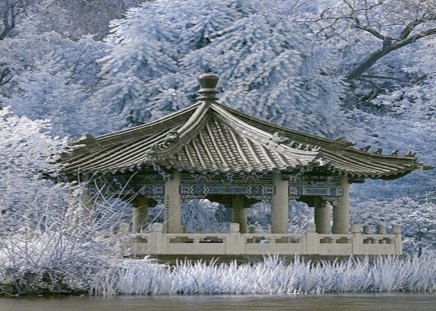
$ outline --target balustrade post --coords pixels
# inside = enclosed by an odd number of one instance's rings
[[[304,253],[307,254],[320,254],[320,243],[318,235],[316,232],[316,225],[311,223],[306,226],[305,241],[305,248]]]
[[[245,242],[242,237],[240,231],[240,225],[237,223],[231,223],[230,226],[230,233],[229,233],[226,245],[226,250],[227,254],[244,254],[245,252]]]
[[[360,231],[359,225],[355,224],[352,224],[351,226],[352,240],[352,253],[353,255],[362,254],[363,239],[362,238]]]
[[[397,255],[401,255],[402,253],[402,247],[401,230],[401,226],[397,224],[393,224],[395,225],[392,225],[392,232],[395,236],[395,254]]]
[[[159,223],[154,223],[151,228],[150,240],[148,242],[150,245],[150,253],[153,254],[164,254],[166,251],[166,242],[164,239],[163,229],[164,230],[163,224]]]
[[[379,234],[386,234],[385,227],[384,225],[380,224],[378,225],[377,225],[376,229],[376,233]]]

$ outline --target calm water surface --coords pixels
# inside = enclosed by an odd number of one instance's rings
[[[385,311],[400,311],[404,310],[411,311],[436,311],[436,294],[384,294],[382,295],[338,295],[306,296],[302,295],[294,296],[174,296],[145,297],[135,296],[109,297],[111,298],[93,297],[31,298],[0,298],[0,311],[112,311],[116,310],[129,311],[144,311],[155,310],[164,311],[175,310],[180,311],[219,310],[236,310],[241,311],[272,310],[276,311],[287,310],[317,310],[352,311],[356,310]]]

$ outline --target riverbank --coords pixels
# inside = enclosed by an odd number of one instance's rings
[[[352,258],[331,261],[325,260],[312,261],[298,257],[288,260],[275,256],[270,256],[258,261],[249,261],[242,263],[235,260],[226,262],[214,260],[181,260],[171,264],[149,258],[141,259],[113,259],[100,269],[96,269],[83,280],[74,279],[70,276],[51,278],[36,278],[37,274],[26,280],[13,278],[13,274],[8,276],[8,282],[1,280],[0,290],[3,295],[41,295],[86,293],[87,295],[104,296],[131,295],[278,295],[344,293],[370,293],[411,292],[432,293],[436,292],[436,257],[400,257]],[[45,276],[51,276],[46,270]]]

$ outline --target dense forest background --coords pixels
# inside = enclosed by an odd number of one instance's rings
[[[249,0],[171,0],[142,1],[133,0],[0,0],[0,168],[0,203],[3,215],[13,215],[12,211],[31,209],[33,216],[38,213],[32,206],[49,201],[51,206],[62,206],[66,201],[60,194],[63,186],[41,178],[43,174],[57,177],[59,167],[46,161],[51,154],[62,151],[68,142],[87,133],[98,135],[151,120],[188,106],[194,101],[197,88],[196,76],[207,71],[220,75],[220,99],[223,104],[282,125],[333,138],[342,136],[362,147],[370,145],[373,151],[382,149],[383,154],[416,152],[420,162],[436,167],[436,3],[431,0],[318,0],[314,1],[278,0],[273,1]],[[353,221],[404,223],[411,249],[436,248],[436,171],[418,171],[396,181],[371,181],[353,187]]]

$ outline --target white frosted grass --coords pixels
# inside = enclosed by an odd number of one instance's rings
[[[98,295],[195,295],[202,294],[273,295],[380,292],[410,291],[417,292],[436,292],[436,257],[413,257],[409,258],[387,257],[379,257],[371,262],[367,259],[357,259],[351,258],[346,261],[327,262],[323,261],[317,263],[305,262],[296,257],[294,262],[286,262],[275,256],[265,257],[263,261],[238,265],[235,261],[224,263],[200,261],[181,261],[172,266],[157,263],[149,259],[141,260],[123,260],[114,264],[113,268],[97,276],[91,287],[91,294]]]

